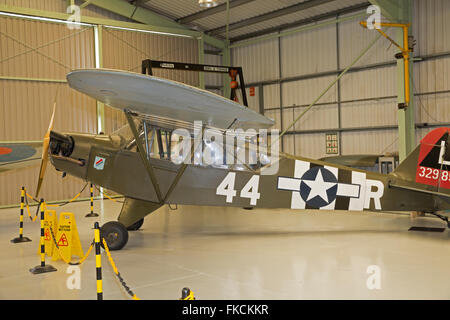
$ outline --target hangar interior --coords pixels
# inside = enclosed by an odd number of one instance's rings
[[[443,0],[302,0],[222,0],[215,6],[203,8],[197,0],[48,0],[42,1],[0,0],[0,96],[1,112],[0,141],[41,141],[49,125],[54,100],[57,106],[53,129],[61,131],[111,134],[128,123],[123,113],[70,88],[65,75],[75,69],[104,68],[141,73],[142,61],[146,59],[196,64],[242,67],[249,108],[275,121],[274,127],[283,132],[279,149],[285,153],[315,159],[331,156],[371,155],[394,158],[400,164],[428,133],[437,127],[450,127],[450,41],[447,35],[450,30],[450,2]],[[450,293],[446,281],[448,232],[408,232],[409,226],[440,227],[443,223],[434,217],[390,212],[366,213],[281,209],[253,209],[180,205],[175,209],[165,205],[146,218],[141,230],[131,233],[127,247],[113,253],[120,271],[136,294],[145,299],[178,299],[181,288],[188,286],[202,299],[449,299]],[[17,232],[20,191],[24,185],[31,195],[35,190],[39,165],[0,173],[0,225],[3,246],[0,279],[0,299],[95,299],[95,263],[92,259],[82,266],[82,288],[74,291],[66,287],[66,266],[61,261],[52,263],[59,272],[33,276],[28,270],[38,262],[39,225],[25,220],[24,231],[33,241],[27,244],[13,244],[9,241]],[[180,82],[229,97],[231,89],[229,75],[178,70],[154,69],[155,76]],[[64,203],[81,191],[86,182],[68,175],[61,180],[61,174],[50,165],[40,195],[51,203]],[[389,39],[359,24],[371,15],[366,11],[370,5],[379,6],[383,22],[410,23],[408,44],[413,48],[408,68],[409,76],[406,82],[403,59],[394,57],[400,51],[391,40],[403,45],[403,30],[394,26],[383,29]],[[94,220],[83,217],[89,210],[89,188],[84,188],[77,201],[57,210],[74,212],[83,246],[91,240]],[[101,223],[116,219],[121,209],[119,194],[115,201],[97,199],[100,193],[96,188],[94,207]],[[104,299],[127,299],[104,258]],[[382,287],[374,290],[367,287],[368,269],[372,264],[380,267]],[[406,99],[410,100],[407,108],[398,108]],[[237,99],[241,104],[244,96],[237,90]]]

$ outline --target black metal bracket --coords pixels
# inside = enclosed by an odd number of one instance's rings
[[[239,78],[239,82],[243,101],[242,101],[245,106],[248,107],[248,103],[246,94],[245,85],[243,74],[242,67],[236,67],[213,65],[200,64],[186,63],[175,62],[169,61],[161,61],[155,60],[147,59],[142,61],[142,74],[147,74],[151,76],[153,75],[153,68],[159,68],[169,70],[181,70],[199,72],[207,72],[227,74],[231,77],[233,73],[236,73]],[[236,95],[236,88],[231,88],[231,94],[230,99],[235,101]]]

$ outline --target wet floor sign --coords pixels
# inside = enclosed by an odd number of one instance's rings
[[[44,217],[44,236],[45,252],[50,258],[53,254],[55,249],[56,249],[54,241],[53,240],[52,233],[51,229],[55,233],[58,227],[57,214],[55,210],[45,210]],[[42,254],[41,253],[40,245],[38,249],[38,254]]]
[[[56,242],[59,249],[53,251],[52,260],[57,260],[62,258],[66,261],[71,261],[73,255],[74,256],[83,257],[83,252],[80,241],[79,236],[76,225],[74,214],[69,212],[62,212],[60,214],[57,232],[55,236]]]

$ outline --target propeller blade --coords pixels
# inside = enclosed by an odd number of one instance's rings
[[[56,100],[54,103],[52,115],[50,122],[49,127],[44,137],[43,142],[41,161],[39,174],[38,181],[35,198],[38,198],[39,193],[41,188],[47,165],[48,157],[48,153],[50,138],[50,133],[53,129],[55,113],[56,109]]]

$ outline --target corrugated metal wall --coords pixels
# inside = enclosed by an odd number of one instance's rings
[[[94,67],[94,39],[91,27],[83,27],[78,30],[70,30],[64,25],[60,24],[6,17],[0,17],[0,76],[5,77],[36,78],[64,81],[66,73],[73,69]],[[70,89],[65,82],[10,80],[0,80],[0,97],[1,113],[0,140],[40,140],[47,131],[55,97],[57,102],[57,108],[54,129],[62,131],[76,131],[95,132],[95,101]],[[19,191],[22,185],[26,187],[30,193],[35,191],[39,166],[0,174],[0,204],[18,203]],[[75,195],[83,184],[75,178],[67,177],[63,180],[53,167],[49,166],[41,195],[49,200],[58,199],[66,199]]]
[[[142,60],[147,59],[171,61],[194,63],[198,63],[198,45],[197,40],[181,37],[172,37],[142,32],[121,30],[109,28],[103,28],[103,68],[117,69],[140,73],[141,71]],[[153,75],[160,77],[170,79],[198,87],[199,78],[198,72],[193,72],[178,70],[173,70],[153,69]],[[105,106],[105,133],[110,133],[124,125],[126,121],[122,111]]]
[[[57,93],[57,109],[54,129],[62,131],[89,132],[96,132],[96,101],[69,88],[65,82],[65,75],[72,69],[95,67],[94,28],[84,26],[80,29],[71,30],[61,24],[1,16],[0,21],[0,77],[8,78],[0,81],[0,141],[21,140],[41,140],[48,127],[54,99]],[[179,37],[172,37],[132,31],[103,28],[103,67],[141,72],[141,60],[147,58],[198,63],[198,49],[197,40]],[[0,205],[14,204],[20,201],[20,187],[24,184],[30,193],[34,193],[40,166],[3,173],[0,176]],[[64,178],[49,164],[41,194],[47,201],[69,199],[79,192],[84,183],[78,179],[68,176]],[[16,1],[0,0],[0,3],[51,11],[64,12],[67,4],[66,0],[32,1]],[[191,85],[198,85],[198,74],[186,72],[155,70],[155,75],[187,83]],[[119,127],[125,122],[121,113],[105,105],[105,132],[109,133]],[[126,20],[106,11],[89,5],[83,10],[84,14],[97,17]],[[82,197],[88,196],[88,190],[83,193]],[[18,77],[29,80],[14,80]]]
[[[263,102],[264,114],[275,120],[277,128],[284,129],[326,88],[341,70],[348,66],[377,35],[375,31],[370,31],[361,27],[358,20],[351,20],[256,43],[248,46],[238,47],[232,50],[232,61],[234,65],[243,67],[248,86],[254,86],[259,92],[249,101],[256,111]],[[285,135],[283,143],[285,152],[317,158],[325,156],[325,132],[340,129],[341,154],[393,152],[398,151],[397,108],[397,71],[394,55],[398,50],[385,39],[381,37],[367,54],[354,65],[362,70],[349,72],[301,119],[290,130],[298,133]],[[416,121],[421,127],[425,123],[450,123],[450,40],[448,36],[449,27],[450,2],[443,0],[429,1],[415,1],[413,24],[413,33],[417,41],[414,56],[425,57],[423,61],[414,63],[414,103],[416,110]],[[431,128],[417,128],[417,143]],[[395,39],[397,30],[387,29],[386,33]],[[261,100],[258,94],[263,89]]]

